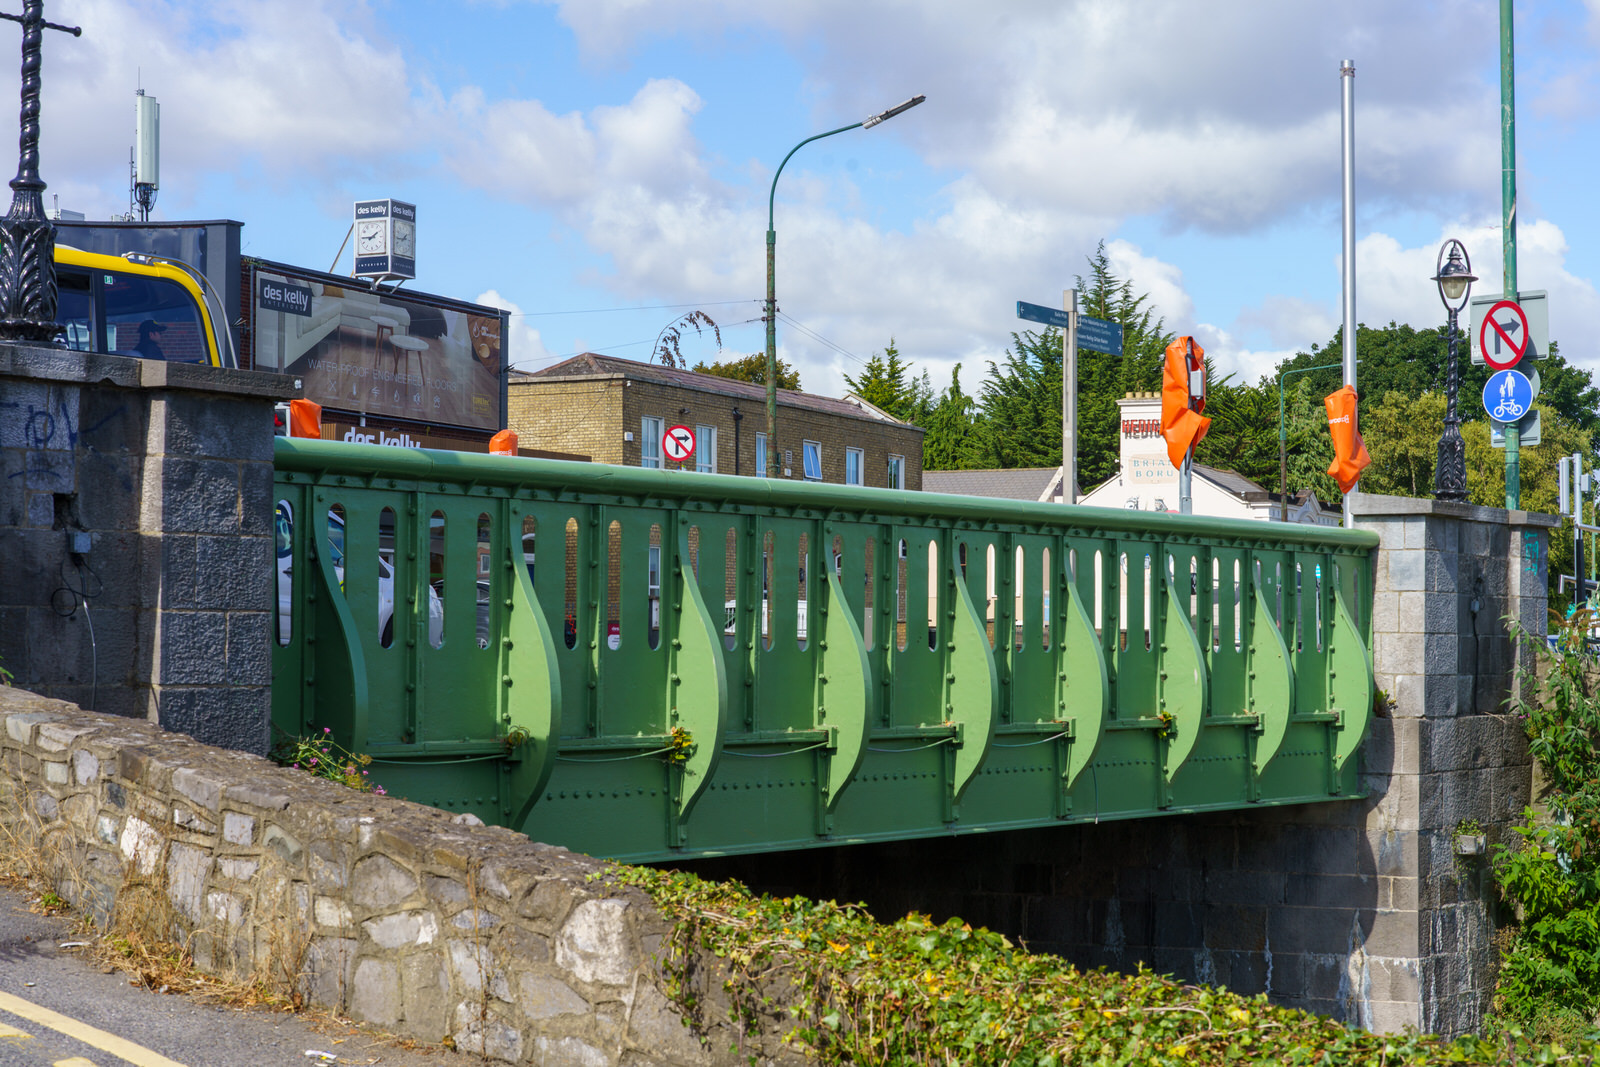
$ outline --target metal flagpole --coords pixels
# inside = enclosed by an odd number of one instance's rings
[[[1356,260],[1354,193],[1354,100],[1353,96],[1355,69],[1353,61],[1347,59],[1341,63],[1343,159],[1343,300],[1342,364],[1344,384],[1355,388],[1357,379]],[[1349,528],[1353,525],[1350,500],[1351,495],[1360,490],[1358,481],[1343,498],[1343,526]]]

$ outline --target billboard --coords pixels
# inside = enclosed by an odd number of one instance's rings
[[[252,260],[249,278],[252,306],[250,342],[256,368],[292,374],[302,379],[305,397],[336,411],[493,432],[505,425],[506,313],[493,308],[416,293],[402,293],[331,275]]]

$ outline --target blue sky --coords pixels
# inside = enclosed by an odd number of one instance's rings
[[[349,224],[352,200],[389,196],[418,203],[418,288],[514,308],[513,360],[531,370],[585,349],[645,359],[660,329],[697,307],[724,325],[722,357],[760,351],[767,193],[774,168],[794,143],[925,92],[928,103],[872,130],[855,130],[804,147],[782,173],[776,202],[779,306],[779,348],[813,391],[832,392],[890,339],[941,387],[959,361],[969,390],[1010,342],[1016,299],[1055,304],[1099,241],[1175,330],[1194,333],[1225,368],[1253,378],[1291,351],[1329,340],[1339,317],[1339,60],[1357,64],[1358,313],[1364,322],[1436,323],[1443,315],[1429,277],[1442,238],[1465,240],[1485,292],[1500,289],[1498,25],[1493,2],[1357,0],[1333,6],[1261,0],[1021,0],[987,5],[939,0],[486,0],[466,4],[308,0],[287,7],[240,0],[52,0],[49,18],[84,26],[84,37],[46,40],[43,175],[62,206],[100,217],[125,210],[133,92],[139,84],[162,102],[163,174],[155,218],[238,218],[248,252],[326,270]],[[1600,127],[1600,0],[1517,5],[1520,287],[1551,291],[1552,333],[1581,364],[1597,365],[1585,338],[1600,331],[1600,227],[1591,192]],[[719,358],[713,341],[689,337],[687,357]],[[0,89],[15,94],[14,64]]]

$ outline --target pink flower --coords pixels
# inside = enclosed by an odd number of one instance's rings
[[[385,789],[381,786],[375,786],[374,792],[379,795],[386,795]]]
[[[323,729],[325,734],[326,733],[331,733],[331,728],[325,727]]]

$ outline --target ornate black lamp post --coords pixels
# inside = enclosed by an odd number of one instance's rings
[[[22,24],[21,110],[20,154],[18,176],[9,183],[15,194],[9,212],[0,223],[0,340],[48,343],[60,332],[56,320],[57,286],[53,257],[56,229],[43,210],[42,193],[47,185],[38,177],[41,47],[45,27],[81,36],[81,28],[49,23],[43,17],[43,0],[24,0],[22,16],[0,12],[0,18]]]
[[[1457,316],[1468,300],[1471,284],[1476,278],[1471,272],[1470,259],[1463,245],[1457,239],[1450,239],[1440,249],[1434,279],[1448,314],[1447,408],[1443,432],[1439,442],[1435,479],[1435,497],[1440,500],[1463,501],[1467,498],[1465,447],[1459,428],[1461,420],[1456,412],[1459,377],[1457,354]]]

